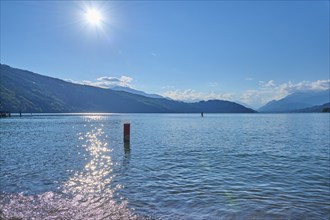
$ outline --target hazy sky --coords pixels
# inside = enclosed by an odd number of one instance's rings
[[[244,102],[255,107],[259,106],[273,99],[280,98],[294,91],[329,88],[329,1],[107,1],[1,1],[1,63],[35,72],[40,74],[87,84],[106,86],[117,84],[130,87],[150,93],[155,93],[183,100],[214,99],[224,99]],[[93,24],[86,19],[86,12],[92,8],[100,13],[101,19]]]

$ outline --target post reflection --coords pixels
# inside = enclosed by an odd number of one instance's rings
[[[130,143],[124,143],[123,145],[124,149],[124,153],[122,159],[121,166],[119,170],[119,176],[122,177],[126,177],[128,174],[130,169],[130,165],[131,153]]]
[[[129,156],[127,155],[130,154],[131,148],[130,147],[130,143],[128,142],[129,143],[124,143],[124,148],[125,156]]]

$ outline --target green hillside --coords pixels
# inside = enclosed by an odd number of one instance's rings
[[[152,98],[121,91],[117,91],[90,86],[71,83],[66,81],[41,75],[24,70],[13,68],[9,66],[1,64],[0,81],[0,111],[20,112],[55,113],[88,112],[106,112],[129,113],[187,113],[202,112],[222,113],[226,112],[241,113],[251,113],[256,111],[232,102],[216,100],[204,102],[192,103],[187,103],[160,98]]]

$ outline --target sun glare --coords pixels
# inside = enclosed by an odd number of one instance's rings
[[[103,21],[103,17],[101,11],[95,8],[90,8],[86,10],[85,14],[85,18],[87,22],[91,25],[95,26],[99,26],[101,25]]]

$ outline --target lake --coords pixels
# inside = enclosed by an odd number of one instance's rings
[[[204,118],[196,114],[78,114],[76,115],[46,115],[5,118],[0,120],[1,132],[0,216],[5,219],[16,217],[24,219],[330,219],[330,114],[204,114]],[[123,144],[123,123],[131,123],[131,139],[130,146]]]

